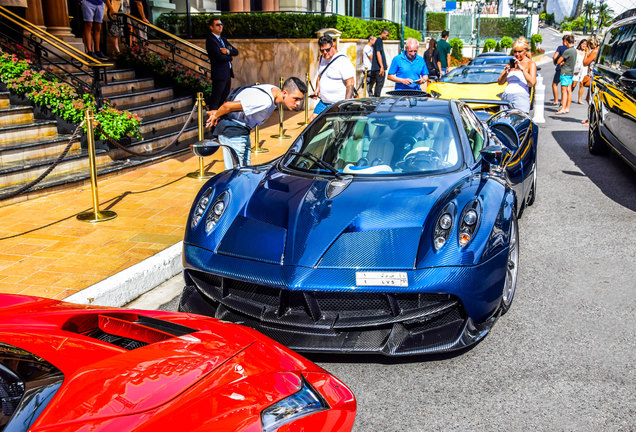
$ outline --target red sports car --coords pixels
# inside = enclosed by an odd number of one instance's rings
[[[14,295],[0,295],[0,400],[1,404],[0,431],[60,432],[65,431],[180,431],[250,432],[255,431],[350,431],[355,418],[356,404],[353,394],[343,383],[316,365],[257,332],[245,327],[186,313],[116,309],[78,305],[47,299]]]

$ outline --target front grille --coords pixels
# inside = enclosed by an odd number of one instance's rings
[[[450,310],[458,307],[459,303],[453,296],[445,294],[409,293],[314,292],[293,291],[266,286],[208,274],[189,269],[186,274],[204,295],[230,309],[260,321],[326,329],[336,329],[379,326],[399,322],[415,321],[420,323],[444,314]]]

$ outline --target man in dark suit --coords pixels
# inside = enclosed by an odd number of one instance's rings
[[[211,63],[212,85],[212,93],[208,105],[210,110],[217,110],[223,103],[226,99],[230,91],[231,85],[231,80],[234,76],[231,63],[232,57],[238,55],[238,50],[228,43],[226,38],[222,37],[223,23],[219,17],[215,17],[210,20],[209,25],[211,32],[206,41],[206,45],[207,53]]]

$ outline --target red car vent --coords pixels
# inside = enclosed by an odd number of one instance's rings
[[[77,333],[131,350],[150,344],[163,341],[174,337],[196,332],[198,330],[178,324],[129,312],[116,313],[89,313],[73,317],[61,327],[65,330]]]
[[[148,344],[151,344],[172,338],[174,335],[152,328],[146,326],[137,322],[132,322],[122,319],[105,315],[99,315],[98,320],[99,328],[106,333],[112,335],[131,339]]]

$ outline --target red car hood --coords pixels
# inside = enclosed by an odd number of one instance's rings
[[[45,410],[32,428],[52,426],[55,430],[65,424],[90,421],[99,423],[111,419],[159,409],[165,410],[178,405],[179,396],[187,391],[189,403],[205,392],[207,398],[221,398],[235,408],[247,407],[257,416],[261,409],[297,391],[300,387],[300,372],[325,373],[321,369],[250,329],[200,316],[168,312],[115,310],[80,306],[49,300],[15,296],[3,296],[0,306],[0,341],[19,347],[45,359],[63,372],[64,382],[51,403],[58,408]],[[128,350],[80,333],[83,323],[94,321],[100,315],[106,319],[118,314],[136,314],[194,328],[195,332],[169,337],[132,350]]]

